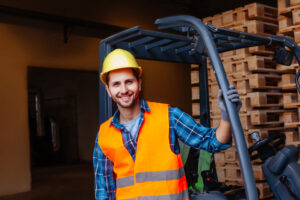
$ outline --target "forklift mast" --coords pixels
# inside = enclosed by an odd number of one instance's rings
[[[229,88],[229,83],[220,58],[219,53],[247,47],[264,45],[276,48],[274,59],[277,63],[285,65],[290,65],[294,55],[300,63],[300,49],[294,41],[285,37],[279,36],[264,36],[221,28],[208,24],[203,24],[201,20],[195,17],[187,15],[174,16],[158,19],[155,23],[159,29],[166,29],[172,33],[143,30],[138,26],[125,30],[101,41],[99,49],[100,65],[100,71],[102,71],[102,64],[104,59],[108,53],[117,48],[128,50],[138,59],[143,59],[191,64],[195,64],[199,65],[199,77],[200,111],[200,121],[202,125],[210,127],[210,120],[207,69],[206,58],[209,57],[220,89],[225,95]],[[247,199],[253,200],[258,198],[253,172],[243,131],[239,117],[234,104],[228,100],[228,96],[224,95],[225,104],[228,112],[243,177]],[[99,81],[100,86],[99,90],[99,114],[100,124],[112,116],[116,108],[112,101],[107,94],[105,90],[105,86]],[[199,151],[191,148],[189,154],[189,158],[187,162],[193,162],[193,165],[197,165],[199,156]],[[300,73],[299,70],[296,76],[296,84],[299,91],[300,89],[298,81]],[[197,173],[197,169],[191,168],[192,172],[188,173]]]

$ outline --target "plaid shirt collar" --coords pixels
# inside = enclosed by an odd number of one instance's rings
[[[118,129],[123,129],[124,127],[119,121],[119,117],[120,113],[118,109],[115,113],[114,112],[113,118],[110,123],[110,127],[112,125],[116,127]],[[144,99],[140,98],[140,110],[143,115],[145,111],[150,112],[150,109],[147,103]]]

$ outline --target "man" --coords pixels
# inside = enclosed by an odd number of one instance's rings
[[[207,128],[195,122],[193,118],[179,109],[165,104],[150,102],[144,100],[139,97],[142,82],[141,78],[142,70],[131,53],[121,49],[116,49],[107,55],[103,63],[103,70],[101,74],[101,79],[105,86],[108,94],[116,104],[118,109],[112,118],[103,123],[101,126],[96,140],[93,159],[95,175],[95,193],[96,199],[106,200],[121,199],[131,200],[135,199],[156,200],[163,199],[182,200],[189,199],[186,179],[179,151],[178,138],[186,144],[198,149],[202,149],[214,153],[227,148],[231,146],[231,133],[229,120],[223,100],[221,91],[218,96],[222,119],[218,128],[216,129]],[[230,87],[227,95],[231,101],[237,104],[238,111],[242,103],[234,87]]]

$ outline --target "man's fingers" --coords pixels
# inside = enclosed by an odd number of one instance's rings
[[[227,96],[231,95],[232,94],[238,94],[238,91],[235,89],[231,89],[227,91]]]
[[[235,93],[235,94],[228,95],[228,99],[231,100],[236,99],[234,98],[239,99],[239,95]]]
[[[241,100],[239,99],[232,99],[231,102],[236,103],[237,102],[241,102]]]

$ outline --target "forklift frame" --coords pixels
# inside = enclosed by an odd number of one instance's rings
[[[220,89],[225,95],[229,88],[229,83],[220,58],[219,53],[247,47],[263,45],[270,46],[275,46],[280,49],[275,55],[274,59],[281,64],[290,65],[293,54],[300,63],[300,49],[294,41],[288,38],[280,36],[264,36],[221,28],[208,24],[203,24],[201,20],[195,17],[187,15],[179,15],[158,19],[155,23],[159,29],[167,29],[173,33],[143,30],[138,26],[125,30],[105,39],[100,42],[99,50],[100,66],[100,73],[102,70],[102,64],[104,59],[108,53],[117,48],[128,50],[138,59],[143,59],[182,63],[199,65],[199,70],[200,120],[201,124],[210,128],[210,120],[207,69],[206,58],[209,57]],[[230,120],[231,125],[242,173],[246,192],[247,199],[258,199],[258,195],[256,187],[252,168],[240,120],[234,104],[228,100],[228,96],[224,95],[225,103]],[[99,80],[99,114],[100,124],[113,115],[115,107],[105,90],[105,86]],[[189,157],[197,158],[199,151],[191,148]],[[298,81],[300,75],[299,70],[296,77],[296,84],[299,91],[300,88]]]

